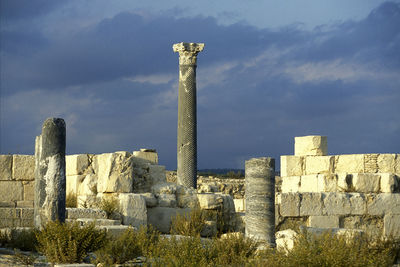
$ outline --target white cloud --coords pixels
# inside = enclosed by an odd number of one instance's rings
[[[162,84],[166,84],[175,79],[176,75],[168,74],[154,74],[150,75],[138,75],[133,77],[127,78],[125,79],[132,82],[144,83],[148,83],[156,85]]]

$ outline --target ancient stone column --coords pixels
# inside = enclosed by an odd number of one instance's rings
[[[48,118],[44,123],[42,129],[42,134],[36,137],[35,150],[35,190],[34,213],[34,226],[39,229],[49,221],[56,221],[65,222],[66,183],[65,162],[66,134],[66,128],[64,120],[60,118]]]
[[[204,47],[204,43],[180,43],[172,45],[174,52],[179,52],[179,89],[178,104],[177,157],[177,183],[188,187],[197,188],[197,125],[196,102],[196,77],[197,55]]]
[[[246,210],[245,219],[246,223],[245,228],[245,235],[258,241],[264,242],[271,247],[275,247],[275,161],[273,158],[265,157],[249,159],[245,163],[245,192]]]

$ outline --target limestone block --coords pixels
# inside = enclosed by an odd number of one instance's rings
[[[163,207],[176,207],[176,198],[175,194],[166,194],[162,193],[157,195],[158,202],[158,206]]]
[[[396,160],[395,162],[396,154],[379,154],[377,161],[378,167],[378,172],[385,173],[395,173],[395,166]]]
[[[323,215],[323,204],[322,193],[302,193],[301,195],[300,212],[300,216],[321,215]]]
[[[235,211],[237,212],[241,212],[245,211],[245,199],[233,199],[235,207]]]
[[[23,220],[32,220],[33,222],[34,214],[34,209],[32,208],[21,208],[20,211],[20,218]]]
[[[351,173],[364,173],[364,155],[362,154],[351,154],[347,155],[339,155],[335,156],[335,173],[346,173],[344,172]]]
[[[378,172],[378,158],[379,154],[364,154],[364,172],[367,173],[374,173]]]
[[[163,193],[170,194],[174,194],[177,192],[177,188],[180,186],[175,183],[166,182],[164,183],[159,183],[152,186],[152,192],[155,194],[159,194]]]
[[[312,174],[314,175],[307,175],[301,176],[300,185],[298,192],[319,192],[318,183],[318,179],[317,174]]]
[[[327,137],[325,136],[311,136],[313,135],[309,136],[295,137],[295,155],[298,156],[304,156],[315,155],[322,156],[327,155]]]
[[[358,193],[349,193],[346,195],[348,195],[350,202],[350,214],[355,215],[365,215],[367,210],[366,207],[366,200],[364,194]]]
[[[396,238],[400,238],[400,216],[399,214],[395,215],[391,214],[386,214],[384,217],[384,235],[388,237],[390,236]]]
[[[201,209],[205,209],[212,210],[219,209],[223,204],[223,198],[221,195],[210,193],[198,193],[197,196],[199,203]]]
[[[304,174],[303,171],[303,167],[304,157],[298,156],[293,156],[289,155],[291,156],[281,156],[281,169],[280,169],[282,178],[283,177],[290,176],[300,176]]]
[[[373,193],[378,193],[380,189],[380,176],[379,174],[365,173],[356,173],[352,175],[352,183],[354,187],[356,192]]]
[[[196,190],[192,188],[190,188],[183,186],[178,186],[177,189],[176,193],[177,203],[178,207],[183,208],[194,208],[199,206]]]
[[[66,218],[71,219],[86,218],[103,219],[107,219],[107,216],[105,211],[98,209],[78,208],[66,208]]]
[[[399,177],[400,175],[400,154],[396,154],[395,161],[395,172]]]
[[[322,193],[324,194],[323,198],[324,206],[324,214],[329,215],[345,215],[350,214],[351,209],[350,200],[348,194],[344,193]]]
[[[340,192],[348,192],[351,190],[352,186],[352,175],[347,173],[337,173],[337,191]]]
[[[205,224],[202,229],[200,235],[202,237],[211,237],[216,236],[217,232],[217,225],[216,221],[205,221]]]
[[[307,174],[311,174],[332,173],[333,171],[334,166],[335,158],[334,156],[309,156],[305,157],[305,173]]]
[[[152,164],[158,164],[158,155],[156,151],[154,150],[142,149],[139,151],[134,151],[132,155],[135,157],[144,159],[145,160]]]
[[[66,158],[66,174],[67,176],[74,175],[80,175],[84,174],[86,170],[89,166],[91,163],[92,159],[92,155],[84,154],[78,154],[74,155],[67,155]]]
[[[153,193],[141,193],[140,195],[144,197],[146,203],[146,207],[149,208],[157,206],[158,202],[157,199]]]
[[[294,244],[294,241],[297,235],[297,234],[294,230],[288,229],[287,230],[279,231],[275,233],[277,250],[278,249],[284,249],[288,251],[289,251],[293,248]]]
[[[96,195],[97,193],[97,176],[94,174],[88,174],[85,176],[78,176],[77,187],[77,195],[83,195],[81,196],[92,195]],[[68,180],[68,175],[67,177],[67,182]],[[79,180],[82,178],[83,178],[83,180]]]
[[[318,191],[321,192],[337,192],[338,190],[338,175],[334,174],[319,174],[317,178],[318,178]]]
[[[300,194],[298,193],[282,193],[281,196],[280,215],[284,217],[300,216]]]
[[[300,181],[301,177],[299,176],[288,176],[282,178],[282,184],[281,189],[282,193],[297,192],[299,192],[300,185]]]
[[[138,228],[142,225],[147,225],[147,211],[145,198],[139,194],[129,193],[121,193],[119,195],[120,211],[122,215],[122,223],[125,225],[131,225]]]
[[[396,176],[395,174],[389,173],[381,173],[380,176],[381,177],[380,182],[380,191],[383,193],[396,193],[400,192],[400,177]]]
[[[236,215],[235,208],[232,196],[228,194],[216,193],[221,196],[223,200],[222,205],[222,210],[223,230],[224,232],[233,231],[236,225]]]
[[[165,207],[156,207],[154,208],[149,208],[147,211],[147,216],[148,224],[152,225],[153,227],[162,233],[168,233],[170,232],[171,224],[171,219],[177,215],[177,213],[182,214],[190,212],[190,209],[173,208]]]
[[[12,176],[14,180],[34,180],[35,178],[34,169],[35,171],[35,157],[32,155],[13,155],[12,172]]]
[[[127,193],[132,192],[133,186],[133,164],[128,152],[116,152],[114,153],[107,153],[94,156],[95,174],[96,172],[98,180],[97,183],[97,191],[100,193],[111,193],[115,192],[122,193]]]
[[[0,202],[16,201],[20,201],[23,200],[23,186],[22,181],[0,181]]]
[[[22,182],[23,186],[23,197],[24,201],[34,201],[34,197],[35,183],[34,181],[24,181]]]
[[[16,202],[14,201],[0,201],[0,208],[15,208],[16,206]]]
[[[16,203],[16,207],[27,208],[33,208],[34,206],[34,201],[32,200],[30,201],[17,201]]]
[[[335,216],[332,215],[328,216],[309,216],[307,223],[307,226],[311,227],[326,228],[338,228],[339,226],[339,216]]]
[[[81,184],[85,177],[85,175],[68,175],[70,176],[66,176],[66,193],[67,195],[72,194],[77,195],[78,193],[78,188],[80,184]]]
[[[112,225],[120,225],[121,223],[121,221],[120,220],[106,219],[102,219],[84,218],[78,218],[80,219],[73,220],[67,219],[71,221],[71,222],[75,221],[80,223],[80,226],[83,226],[91,223],[95,223],[95,225],[101,225],[105,226]]]
[[[166,182],[165,166],[157,165],[149,165],[149,175],[152,182],[152,184],[154,184]]]
[[[107,235],[113,238],[116,238],[123,234],[130,226],[126,225],[99,225],[101,226],[96,226],[96,228],[101,230],[106,231]]]
[[[0,155],[0,180],[12,180],[12,166],[13,156],[11,155]]]
[[[367,210],[368,214],[372,215],[383,216],[384,214],[391,213],[395,215],[396,215],[400,214],[400,194],[398,193],[381,193],[379,194],[375,194],[371,195],[372,199],[370,199],[367,203]]]

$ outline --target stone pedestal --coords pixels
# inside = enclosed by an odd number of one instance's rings
[[[48,118],[44,123],[42,129],[42,134],[36,137],[35,152],[35,190],[34,213],[34,226],[39,229],[49,221],[56,221],[65,222],[65,216],[66,182],[65,163],[66,129],[64,120],[59,118]]]
[[[196,74],[197,54],[204,49],[204,44],[200,43],[180,43],[172,45],[174,52],[179,52],[179,86],[178,109],[178,117],[177,170],[177,183],[188,187],[197,188],[197,130],[196,97]]]
[[[245,182],[246,220],[245,232],[246,236],[265,243],[271,247],[275,247],[275,160],[272,158],[261,157],[263,158],[255,158],[245,161]]]

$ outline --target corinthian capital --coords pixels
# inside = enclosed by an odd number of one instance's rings
[[[173,51],[175,52],[179,52],[179,64],[182,65],[196,65],[197,59],[197,54],[203,50],[204,48],[204,43],[186,43],[182,42],[173,45]]]

